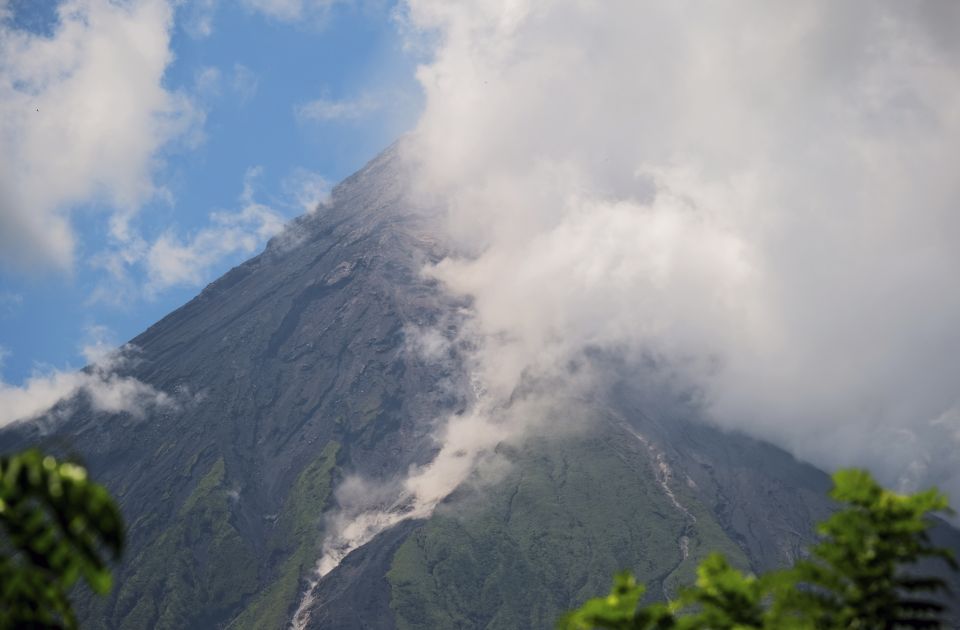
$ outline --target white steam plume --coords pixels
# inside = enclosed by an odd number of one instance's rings
[[[427,102],[415,136],[421,194],[449,206],[448,227],[465,255],[442,262],[432,272],[454,290],[474,296],[477,323],[487,340],[478,358],[482,378],[498,396],[512,392],[520,378],[572,359],[589,346],[659,356],[700,386],[715,421],[773,441],[822,466],[867,465],[890,484],[941,484],[960,502],[960,225],[960,46],[951,34],[960,20],[960,4],[946,2],[919,3],[811,0],[792,4],[745,0],[732,3],[560,0],[445,1],[408,0],[408,22],[437,41],[434,59],[419,70]]]
[[[425,110],[407,148],[417,168],[416,190],[428,206],[447,206],[447,231],[461,253],[428,271],[453,290],[473,297],[477,347],[472,368],[487,393],[470,414],[470,431],[457,431],[457,417],[440,436],[441,456],[406,479],[400,504],[334,516],[320,573],[399,519],[429,513],[498,442],[539,430],[528,421],[545,414],[504,411],[527,381],[563,378],[564,368],[591,348],[639,358],[653,356],[702,390],[709,415],[718,423],[768,439],[821,466],[865,465],[904,488],[938,482],[960,502],[960,219],[960,47],[952,33],[960,19],[960,4],[944,2],[921,3],[813,0],[791,3],[744,0],[722,4],[633,0],[407,0],[406,25],[434,47],[432,60],[418,70],[426,97]],[[420,496],[412,487],[426,478],[445,482]],[[448,470],[454,453],[466,456]]]
[[[487,384],[475,375],[470,379],[467,411],[442,418],[434,435],[438,449],[432,460],[424,465],[411,467],[404,478],[392,482],[370,481],[357,477],[347,478],[336,490],[337,510],[327,516],[322,553],[291,622],[292,630],[306,629],[315,600],[315,588],[323,577],[335,569],[347,555],[365,545],[381,533],[405,520],[428,518],[447,497],[464,484],[485,485],[500,480],[507,464],[495,449],[502,444],[519,444],[530,436],[549,430],[553,435],[580,429],[580,421],[592,412],[582,406],[582,397],[594,387],[590,372],[573,373],[562,368],[541,371],[535,384],[525,380],[523,393],[515,390],[506,396],[491,392]],[[425,361],[442,365],[445,370],[454,370],[450,362],[456,346],[481,340],[470,322],[461,322],[458,339],[450,340],[441,330],[448,330],[451,322],[445,321],[435,329],[420,329],[412,327],[407,330],[407,351]],[[473,375],[483,372],[468,355],[466,369]],[[564,392],[544,398],[541,391],[555,391],[562,386]],[[579,421],[574,423],[564,421],[572,417]],[[456,387],[452,383],[441,387]]]
[[[499,443],[510,436],[509,424],[492,420],[500,415],[485,404],[486,398],[481,390],[471,412],[448,418],[438,434],[439,450],[433,460],[425,466],[411,468],[406,478],[394,484],[372,483],[357,477],[348,478],[337,489],[338,510],[328,517],[322,555],[291,622],[291,629],[300,630],[306,627],[315,596],[314,590],[320,579],[336,568],[348,554],[366,544],[379,534],[402,521],[429,517],[439,503],[467,479],[483,461],[489,462],[492,449]]]

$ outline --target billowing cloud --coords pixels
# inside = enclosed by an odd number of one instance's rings
[[[455,291],[472,297],[472,315],[456,344],[467,349],[473,402],[464,413],[437,421],[437,456],[385,485],[348,479],[339,493],[312,585],[354,550],[397,522],[430,514],[460,483],[495,478],[497,444],[579,427],[570,422],[591,416],[591,396],[610,374],[592,372],[598,357],[616,356],[621,376],[697,389],[706,419],[774,442],[823,467],[868,465],[888,483],[910,488],[938,482],[960,502],[960,291],[956,290],[960,256],[960,178],[960,48],[949,31],[960,19],[960,4],[883,1],[779,3],[751,0],[732,3],[552,0],[407,0],[404,23],[433,55],[417,72],[426,94],[425,112],[403,148],[416,168],[415,191],[426,208],[446,208],[444,226],[457,253],[426,271]],[[409,351],[441,361],[449,344],[443,330],[414,332]],[[313,589],[304,593],[292,627],[306,627]]]
[[[168,395],[133,377],[117,373],[135,359],[136,351],[132,346],[104,353],[104,347],[97,347],[96,360],[83,371],[72,371],[48,370],[36,373],[19,386],[8,384],[0,381],[0,427],[19,421],[31,420],[47,412],[59,402],[80,394],[85,395],[94,411],[114,414],[128,413],[140,419],[151,408],[175,406],[175,400]]]
[[[202,117],[185,95],[166,89],[161,81],[172,56],[170,49],[171,5],[165,0],[139,0],[120,3],[107,0],[67,0],[58,7],[59,20],[50,37],[15,29],[9,21],[0,22],[0,263],[19,266],[71,268],[76,240],[70,222],[71,212],[80,204],[95,202],[113,207],[111,227],[117,237],[125,236],[128,221],[143,202],[157,192],[152,176],[160,149],[193,128]]]
[[[448,207],[446,226],[460,252],[429,271],[455,291],[473,296],[478,345],[476,373],[490,396],[507,401],[524,379],[555,376],[588,349],[610,350],[635,359],[654,357],[701,391],[708,417],[724,426],[747,430],[822,466],[864,465],[905,488],[938,482],[960,501],[960,293],[957,289],[960,224],[960,49],[949,29],[960,21],[960,6],[953,3],[845,2],[773,3],[757,0],[718,5],[690,2],[535,0],[472,1],[408,0],[406,21],[435,44],[432,59],[418,71],[427,98],[411,155],[419,165],[418,187],[425,200]]]

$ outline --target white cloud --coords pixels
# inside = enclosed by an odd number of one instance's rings
[[[92,303],[104,302],[122,306],[141,299],[153,299],[160,293],[173,287],[192,287],[201,286],[223,271],[223,267],[232,257],[253,255],[263,247],[270,238],[283,232],[288,217],[301,211],[312,212],[328,200],[329,184],[321,175],[302,169],[295,169],[282,183],[284,195],[267,205],[256,198],[256,184],[263,171],[259,166],[247,169],[237,210],[220,210],[210,213],[207,225],[185,234],[172,227],[155,236],[133,234],[125,240],[115,239],[113,247],[93,257],[92,264],[107,273],[88,300]],[[296,242],[298,235],[287,231],[282,237],[288,245]]]
[[[233,67],[231,86],[234,94],[241,103],[249,101],[257,92],[259,85],[259,76],[249,68],[241,64],[237,63]]]
[[[115,340],[115,336],[112,330],[105,326],[96,324],[91,324],[86,327],[85,332],[85,338],[80,347],[80,353],[89,364],[104,364],[116,353],[117,347]]]
[[[120,3],[103,0],[66,0],[58,9],[60,21],[51,38],[13,29],[6,21],[0,27],[0,263],[24,266],[71,268],[76,240],[69,219],[76,205],[94,201],[113,207],[112,230],[123,238],[128,220],[156,190],[152,178],[159,150],[173,139],[184,136],[202,118],[185,95],[165,89],[162,77],[173,56],[170,51],[171,5],[163,0],[143,0]]]
[[[225,95],[242,105],[255,96],[259,86],[259,76],[249,68],[238,63],[226,71],[214,66],[201,66],[194,72],[193,91],[196,99],[202,102],[209,108],[222,103],[221,99]]]
[[[200,97],[207,100],[215,98],[220,95],[222,79],[222,73],[218,68],[211,66],[199,67],[195,73],[194,80],[194,91]]]
[[[187,33],[195,39],[202,39],[210,36],[213,32],[213,21],[217,6],[217,0],[180,0],[180,7],[182,23]]]
[[[80,394],[85,394],[93,410],[106,413],[128,413],[140,419],[151,408],[174,406],[175,402],[170,396],[133,377],[120,375],[116,371],[132,362],[135,350],[128,347],[117,351],[104,354],[84,371],[68,371],[48,370],[36,373],[19,386],[11,385],[0,381],[0,427],[19,421],[31,420],[44,414],[59,402]]]
[[[210,215],[210,225],[183,240],[172,232],[166,232],[150,245],[145,252],[144,263],[148,278],[146,289],[148,296],[177,285],[198,286],[206,280],[212,268],[229,256],[239,254],[252,255],[267,239],[281,231],[284,225],[284,218],[271,208],[255,201],[253,197],[253,180],[261,173],[259,168],[248,169],[241,198],[242,208],[236,212],[215,212]]]
[[[418,71],[427,98],[411,157],[420,164],[419,193],[448,206],[447,228],[463,255],[446,260],[431,271],[454,290],[472,295],[480,341],[476,373],[491,396],[508,401],[524,379],[555,375],[589,348],[614,349],[634,357],[655,356],[702,390],[712,418],[724,426],[745,429],[826,467],[866,464],[890,483],[940,484],[960,498],[960,447],[956,425],[960,363],[960,292],[957,287],[960,186],[960,48],[947,32],[960,18],[960,5],[817,1],[779,4],[756,0],[714,6],[690,2],[470,1],[408,0],[407,22],[435,45],[433,60]]]
[[[23,303],[23,297],[20,293],[6,292],[0,292],[0,316],[4,316],[11,315],[19,309]]]
[[[318,173],[301,168],[297,168],[283,182],[284,192],[306,213],[310,213],[329,203],[332,186],[330,181]]]
[[[280,21],[291,22],[306,19],[320,20],[324,19],[331,8],[339,0],[242,0],[243,4],[251,10],[260,12],[269,17]]]
[[[360,119],[378,110],[382,105],[380,101],[366,94],[356,99],[338,100],[322,98],[297,105],[294,109],[296,117],[302,121],[316,121],[320,122],[337,121],[350,121]]]

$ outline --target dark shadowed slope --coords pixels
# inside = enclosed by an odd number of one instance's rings
[[[300,219],[256,257],[225,274],[194,299],[132,341],[138,352],[122,371],[172,395],[177,405],[152,409],[144,416],[95,414],[81,397],[73,402],[75,412],[64,421],[45,420],[8,429],[0,435],[3,451],[42,441],[49,448],[77,453],[120,500],[130,527],[129,545],[112,597],[97,600],[81,594],[80,612],[90,628],[284,628],[291,618],[320,553],[325,513],[337,503],[333,491],[348,473],[389,480],[430,459],[436,447],[429,436],[435,420],[464,407],[458,393],[464,378],[455,355],[429,361],[409,349],[410,330],[431,326],[455,326],[463,305],[421,274],[422,265],[443,255],[424,218],[408,211],[403,201],[406,179],[395,150],[389,150],[336,188],[330,205]],[[626,384],[612,386],[581,434],[544,438],[501,450],[511,465],[490,489],[460,489],[427,520],[403,522],[355,552],[316,585],[308,625],[320,628],[548,628],[562,610],[606,589],[612,571],[631,567],[659,597],[674,592],[708,551],[723,550],[739,565],[762,569],[791,561],[809,543],[813,523],[826,513],[827,477],[772,446],[696,423],[694,411]]]

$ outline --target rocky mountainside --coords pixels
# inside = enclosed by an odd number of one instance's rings
[[[444,256],[426,218],[404,207],[406,177],[394,150],[389,150],[335,188],[330,205],[297,220],[260,255],[228,272],[191,301],[131,341],[136,353],[119,370],[168,394],[173,402],[138,414],[100,414],[81,396],[70,402],[72,412],[13,427],[0,434],[0,449],[9,450],[40,442],[48,449],[77,454],[120,500],[129,526],[129,544],[111,597],[95,598],[79,592],[80,612],[88,628],[285,628],[303,603],[299,626],[325,628],[549,628],[562,611],[607,589],[612,572],[628,567],[650,586],[650,597],[671,596],[709,551],[722,550],[736,565],[761,570],[791,562],[811,541],[812,524],[829,512],[827,476],[773,446],[699,422],[694,406],[626,379],[611,383],[579,433],[558,433],[499,449],[509,465],[491,486],[463,485],[427,518],[401,521],[346,557],[319,581],[312,579],[339,484],[350,475],[389,480],[434,457],[434,421],[464,408],[465,375],[455,352],[438,362],[411,350],[410,330],[454,327],[466,304],[420,273],[424,265]]]

